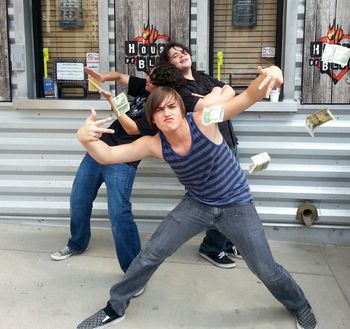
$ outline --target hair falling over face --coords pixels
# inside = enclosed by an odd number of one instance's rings
[[[182,99],[180,95],[173,89],[169,87],[158,87],[155,91],[151,93],[147,100],[146,107],[146,113],[148,121],[153,124],[153,118],[154,114],[161,104],[168,98],[173,99],[176,101],[181,109],[183,116],[185,113],[185,107]]]

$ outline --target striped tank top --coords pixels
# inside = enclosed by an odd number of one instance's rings
[[[163,156],[166,161],[174,171],[178,179],[185,187],[187,191],[187,195],[200,202],[210,206],[226,206],[232,204],[245,203],[249,203],[252,198],[246,177],[235,157],[224,140],[220,145],[214,143],[205,136],[199,129],[195,123],[193,117],[193,113],[187,113],[186,118],[190,128],[192,140],[191,148],[186,156],[180,156],[174,152],[162,132],[159,133],[161,139]]]

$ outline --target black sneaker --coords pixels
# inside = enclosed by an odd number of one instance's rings
[[[112,317],[111,317],[106,314],[104,309],[101,309],[93,315],[85,320],[81,323],[78,325],[77,329],[89,329],[100,328],[100,329],[109,327],[110,326],[120,322],[124,320],[125,316],[126,315],[118,315],[118,314]]]
[[[299,311],[295,314],[296,318],[297,326],[298,329],[317,329],[317,322],[313,312],[310,306],[308,305]]]
[[[218,254],[214,255],[210,255],[199,252],[200,256],[202,257],[214,265],[219,267],[222,268],[233,268],[236,266],[235,262],[228,257],[225,252],[222,252]]]

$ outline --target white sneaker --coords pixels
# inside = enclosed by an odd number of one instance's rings
[[[51,259],[56,261],[60,261],[66,259],[71,256],[73,255],[77,255],[82,253],[85,251],[76,251],[72,250],[67,246],[64,247],[64,248],[52,254],[51,255]]]

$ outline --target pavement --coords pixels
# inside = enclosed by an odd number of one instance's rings
[[[120,280],[123,275],[116,260],[113,242],[110,231],[106,229],[94,229],[88,252],[59,262],[50,260],[50,254],[66,244],[69,232],[68,227],[59,227],[1,222],[0,227],[0,253],[1,259],[0,282],[0,329],[73,329],[84,319],[105,305],[109,295],[110,286]],[[237,267],[233,269],[221,269],[210,264],[199,256],[198,249],[202,236],[197,236],[183,246],[160,267],[149,282],[143,295],[132,300],[126,314],[126,320],[110,328],[129,329],[216,329],[296,329],[295,319],[270,294],[260,281],[250,272],[243,260],[237,260]],[[303,289],[311,303],[319,323],[319,329],[350,329],[350,247],[300,244],[288,242],[270,241],[271,248],[276,260],[288,269]],[[143,244],[150,236],[145,233],[142,237]]]

